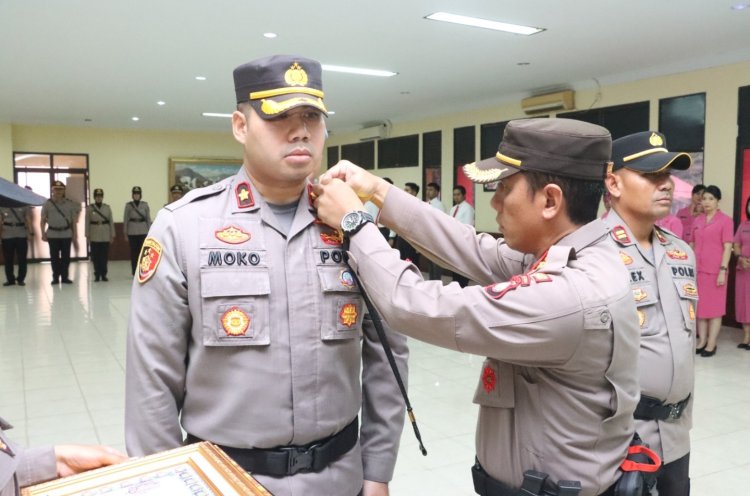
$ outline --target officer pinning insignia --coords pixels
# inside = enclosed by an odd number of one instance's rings
[[[684,291],[687,296],[693,296],[697,297],[698,295],[697,287],[692,283],[686,283],[683,287]]]
[[[248,329],[250,324],[250,319],[246,312],[235,306],[227,310],[221,317],[221,321],[222,327],[228,336],[244,336]]]
[[[660,242],[662,244],[667,244],[668,242],[667,238],[665,237],[659,229],[655,229],[654,231],[657,238]]]
[[[621,244],[628,244],[632,243],[626,230],[623,226],[617,226],[613,228],[612,233],[616,241],[617,241]]]
[[[634,288],[633,291],[634,298],[636,302],[639,302],[647,298],[648,296],[647,292],[644,289],[640,288]]]
[[[328,228],[320,233],[320,237],[323,242],[328,245],[335,246],[341,246],[343,242],[343,233],[337,229]]]
[[[231,225],[220,230],[215,231],[215,237],[220,241],[230,244],[240,244],[245,242],[251,238],[251,234],[244,231],[238,227]]]
[[[631,265],[633,262],[633,258],[626,253],[624,252],[619,252],[620,258],[624,265]]]
[[[148,281],[155,273],[162,256],[162,246],[155,238],[147,237],[144,242],[140,254],[138,262],[138,281],[142,284]]]
[[[643,328],[645,324],[646,320],[646,317],[644,312],[640,310],[637,310],[637,312],[639,320],[639,324],[641,328]]]
[[[354,277],[350,270],[345,269],[340,272],[339,280],[344,287],[350,288],[354,286]]]
[[[253,207],[255,204],[254,200],[250,186],[247,182],[243,181],[236,186],[235,191],[236,199],[238,208],[243,209]]]
[[[490,366],[488,365],[484,367],[482,375],[482,382],[484,390],[488,393],[491,393],[495,389],[497,382],[497,378],[495,370]]]
[[[688,255],[686,252],[676,249],[675,250],[671,250],[667,251],[667,255],[670,259],[679,260],[686,260],[688,259]]]
[[[340,323],[347,327],[351,327],[357,322],[358,314],[357,306],[353,303],[345,303],[341,308],[339,312],[339,319]]]

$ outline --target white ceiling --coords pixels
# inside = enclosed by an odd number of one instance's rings
[[[750,59],[750,9],[735,11],[729,7],[743,0],[483,0],[377,0],[261,1],[245,0],[0,0],[0,122],[118,128],[226,131],[230,121],[200,116],[202,112],[230,112],[235,108],[232,68],[253,58],[278,53],[300,54],[331,64],[391,70],[399,73],[393,78],[376,78],[324,72],[327,107],[336,112],[327,123],[333,132],[355,129],[376,121],[405,121],[519,99],[540,89],[554,87],[594,88],[596,79],[603,85]],[[545,28],[545,32],[527,37],[425,20],[425,16],[438,10]],[[277,39],[265,39],[263,32],[278,32]],[[207,81],[195,81],[197,75],[207,76]]]

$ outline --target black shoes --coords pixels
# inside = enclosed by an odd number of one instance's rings
[[[703,357],[710,357],[714,356],[718,348],[718,346],[716,346],[713,350],[709,351],[704,348],[702,352],[699,354]]]
[[[698,355],[703,355],[701,354],[705,351],[706,345],[704,345],[704,346],[700,348],[696,348],[695,352],[697,356]]]
[[[20,286],[25,286],[25,282],[23,281],[17,281],[17,284]]]
[[[59,284],[59,280],[58,279],[54,279],[51,281],[51,285],[54,285],[52,286]]]
[[[750,344],[748,343],[741,343],[737,345],[737,348],[744,349],[750,349]]]
[[[100,276],[96,275],[98,276],[95,276],[95,278],[94,282],[99,282],[100,280]]]
[[[108,282],[109,281],[107,277],[106,276],[102,276],[101,280],[105,282]]]
[[[3,283],[3,286],[6,287],[11,286],[17,284],[14,282],[6,281],[8,282]]]
[[[72,280],[68,279],[62,279],[61,283],[62,282],[64,284],[72,284],[73,282]]]

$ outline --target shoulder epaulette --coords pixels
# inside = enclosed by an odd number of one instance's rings
[[[215,184],[191,190],[185,194],[182,198],[164,206],[165,210],[173,211],[186,205],[210,197],[214,196],[224,191],[231,186],[232,177],[223,180]]]

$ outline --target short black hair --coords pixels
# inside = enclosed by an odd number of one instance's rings
[[[437,192],[440,192],[441,189],[439,184],[435,182],[431,182],[427,184],[428,189],[430,187],[434,188]]]
[[[453,188],[454,192],[455,190],[459,190],[464,197],[466,194],[466,190],[464,186],[462,185],[458,185]]]
[[[705,192],[706,187],[704,184],[696,184],[692,189],[692,190],[691,194],[702,193],[704,190]]]
[[[392,185],[393,184],[394,184],[392,180],[388,177],[384,177],[383,179],[387,182]]]
[[[535,193],[543,188],[548,184],[555,184],[561,188],[568,216],[575,225],[583,225],[596,219],[604,188],[603,181],[584,180],[539,172],[523,171],[531,192]]]
[[[413,190],[417,194],[418,194],[420,190],[420,186],[413,182],[407,182],[406,181],[405,186],[408,187]]]
[[[704,193],[708,193],[715,197],[717,200],[721,200],[722,196],[721,191],[719,187],[714,185],[710,185],[705,188]]]

